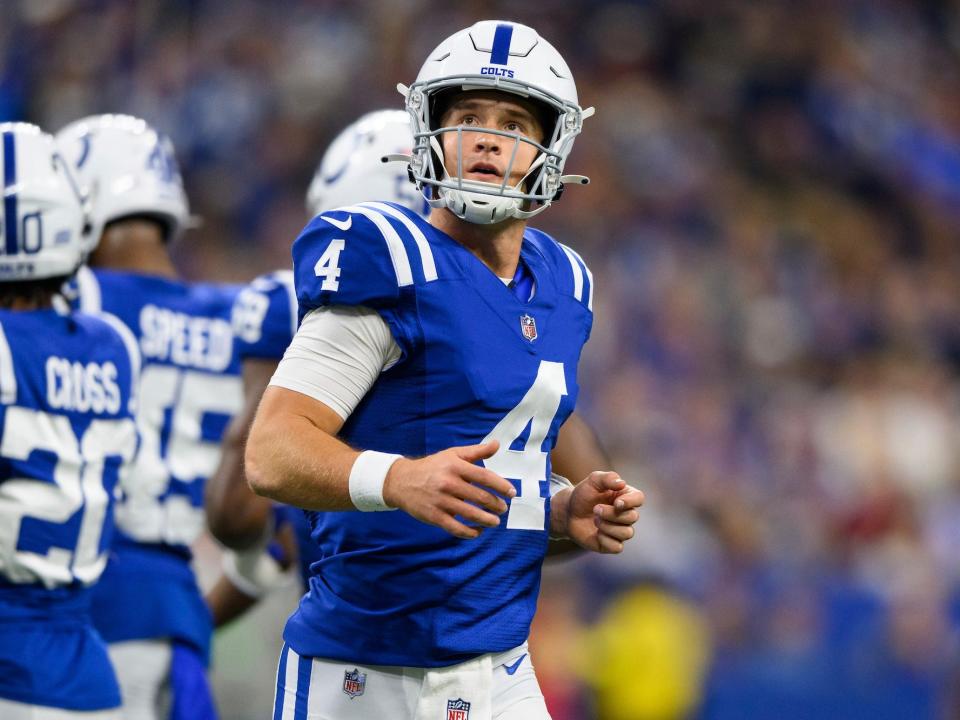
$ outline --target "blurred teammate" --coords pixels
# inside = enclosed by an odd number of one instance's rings
[[[612,472],[595,472],[574,488],[567,483],[551,493],[550,451],[577,398],[576,365],[592,324],[592,278],[579,256],[525,223],[556,198],[563,182],[583,179],[560,174],[584,117],[569,70],[560,55],[530,28],[507,22],[482,22],[447,39],[430,55],[413,87],[404,89],[417,140],[410,166],[419,186],[432,192],[430,223],[401,206],[376,201],[324,213],[310,223],[294,245],[294,273],[302,323],[264,395],[247,443],[247,474],[257,492],[314,511],[311,519],[323,559],[311,568],[310,590],[288,622],[280,663],[274,717],[509,718],[548,718],[525,646],[549,534],[571,538],[592,551],[619,552],[632,534],[642,496]]]
[[[191,568],[191,548],[204,526],[203,483],[218,462],[218,443],[229,418],[239,409],[242,397],[230,323],[230,309],[239,289],[211,284],[189,283],[179,279],[168,250],[187,220],[187,203],[170,142],[143,121],[129,116],[102,115],[73,122],[56,136],[59,146],[90,193],[94,237],[100,239],[88,262],[92,270],[78,275],[79,302],[82,309],[116,314],[137,337],[143,358],[137,421],[142,445],[117,507],[118,538],[94,604],[94,622],[109,644],[123,694],[127,718],[203,718],[215,715],[205,676],[211,633],[211,619]]]
[[[104,644],[89,621],[90,588],[103,572],[113,529],[113,495],[122,471],[136,451],[137,436],[132,414],[139,356],[131,333],[114,319],[93,317],[54,306],[62,286],[80,265],[84,248],[84,216],[76,183],[55,149],[53,138],[30,124],[0,124],[0,163],[3,187],[0,268],[0,670],[0,719],[119,718],[120,693]]]
[[[302,577],[307,580],[310,564],[318,558],[316,546],[310,539],[308,522],[300,509],[278,506],[270,500],[251,493],[243,471],[243,447],[260,398],[297,328],[297,304],[291,270],[280,270],[256,278],[238,297],[233,310],[235,345],[243,366],[244,406],[230,424],[224,438],[220,464],[206,485],[207,513],[211,531],[222,543],[240,552],[225,555],[225,570],[233,585],[244,594],[238,596],[224,577],[208,597],[217,622],[228,620],[246,609],[278,580],[279,568],[294,542],[278,548],[284,555],[278,564],[277,553],[262,552],[277,525],[287,527],[281,532],[293,534]],[[408,114],[399,110],[383,110],[366,114],[342,131],[326,150],[307,193],[307,209],[312,218],[324,210],[377,198],[392,201],[426,217],[429,207],[424,197],[409,181],[405,167],[381,161],[388,154],[409,153],[414,143]]]

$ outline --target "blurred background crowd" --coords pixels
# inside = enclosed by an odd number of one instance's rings
[[[482,18],[501,17],[531,24],[560,50],[575,73],[582,104],[596,106],[567,168],[593,178],[533,222],[582,252],[597,280],[595,329],[582,364],[580,409],[601,436],[622,475],[648,493],[637,538],[620,557],[580,557],[546,569],[532,656],[555,719],[960,718],[960,43],[960,3],[949,0],[746,0],[575,1],[303,0],[4,0],[0,34],[0,119],[28,119],[52,131],[85,114],[112,111],[139,114],[173,137],[199,227],[180,242],[177,259],[188,278],[239,281],[289,263],[289,245],[305,222],[304,194],[316,162],[332,136],[366,110],[401,106],[395,83],[412,81],[427,52],[450,33]],[[294,594],[220,636],[215,671],[224,718],[256,717],[269,703],[280,623]]]

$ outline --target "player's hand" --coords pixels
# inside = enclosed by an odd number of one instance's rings
[[[569,538],[582,547],[595,552],[616,554],[622,552],[624,543],[634,536],[633,524],[640,518],[637,510],[644,502],[643,492],[627,485],[617,473],[596,471],[590,474],[585,480],[574,487],[557,494],[551,501],[551,514],[557,513],[551,522],[552,530]]]
[[[400,508],[419,520],[442,528],[454,536],[469,539],[478,537],[484,527],[494,527],[500,524],[500,515],[507,511],[507,505],[501,496],[512,498],[517,493],[511,483],[492,471],[474,464],[495,454],[500,446],[496,440],[484,444],[451,448],[419,459],[401,458],[392,465],[384,481],[383,494],[385,502],[392,507]],[[476,525],[467,525],[462,520]]]

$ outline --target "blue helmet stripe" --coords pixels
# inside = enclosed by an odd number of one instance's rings
[[[491,64],[508,65],[509,53],[513,31],[513,26],[506,24],[499,24],[496,28],[490,60]]]
[[[15,190],[16,174],[15,138],[13,132],[8,131],[3,133],[3,174],[4,178],[3,207],[4,216],[3,221],[3,227],[5,239],[5,253],[9,255],[16,255],[19,247],[18,236],[18,216],[17,199]]]

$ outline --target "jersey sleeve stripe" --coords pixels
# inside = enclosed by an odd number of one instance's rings
[[[569,249],[570,251],[580,263],[586,275],[589,286],[589,291],[587,307],[592,313],[593,309],[594,285],[594,279],[591,271],[579,253],[572,249]]]
[[[82,311],[93,314],[99,313],[102,308],[101,295],[98,282],[96,277],[90,268],[84,265],[77,271],[76,276],[77,288],[79,296],[79,307]]]
[[[561,243],[560,246],[567,257],[570,264],[573,275],[574,283],[574,295],[578,301],[583,301],[583,284],[584,280],[583,273],[580,264],[577,260],[573,251]]]
[[[425,280],[429,282],[437,279],[438,275],[433,254],[428,241],[423,233],[406,215],[387,204],[378,202],[371,202],[364,205],[399,220],[410,233],[417,245],[423,269]]]
[[[17,386],[13,363],[12,354],[1,323],[0,326],[0,403],[7,405],[15,404],[17,399]]]
[[[395,229],[383,215],[369,208],[358,205],[345,208],[341,211],[360,214],[370,219],[381,233],[387,245],[399,287],[405,287],[413,284],[412,270],[404,243]]]
[[[131,413],[135,414],[137,405],[136,401],[141,367],[141,356],[137,341],[131,330],[118,318],[114,314],[104,312],[97,316],[106,322],[119,334],[125,345],[130,361],[132,381],[128,406]]]

